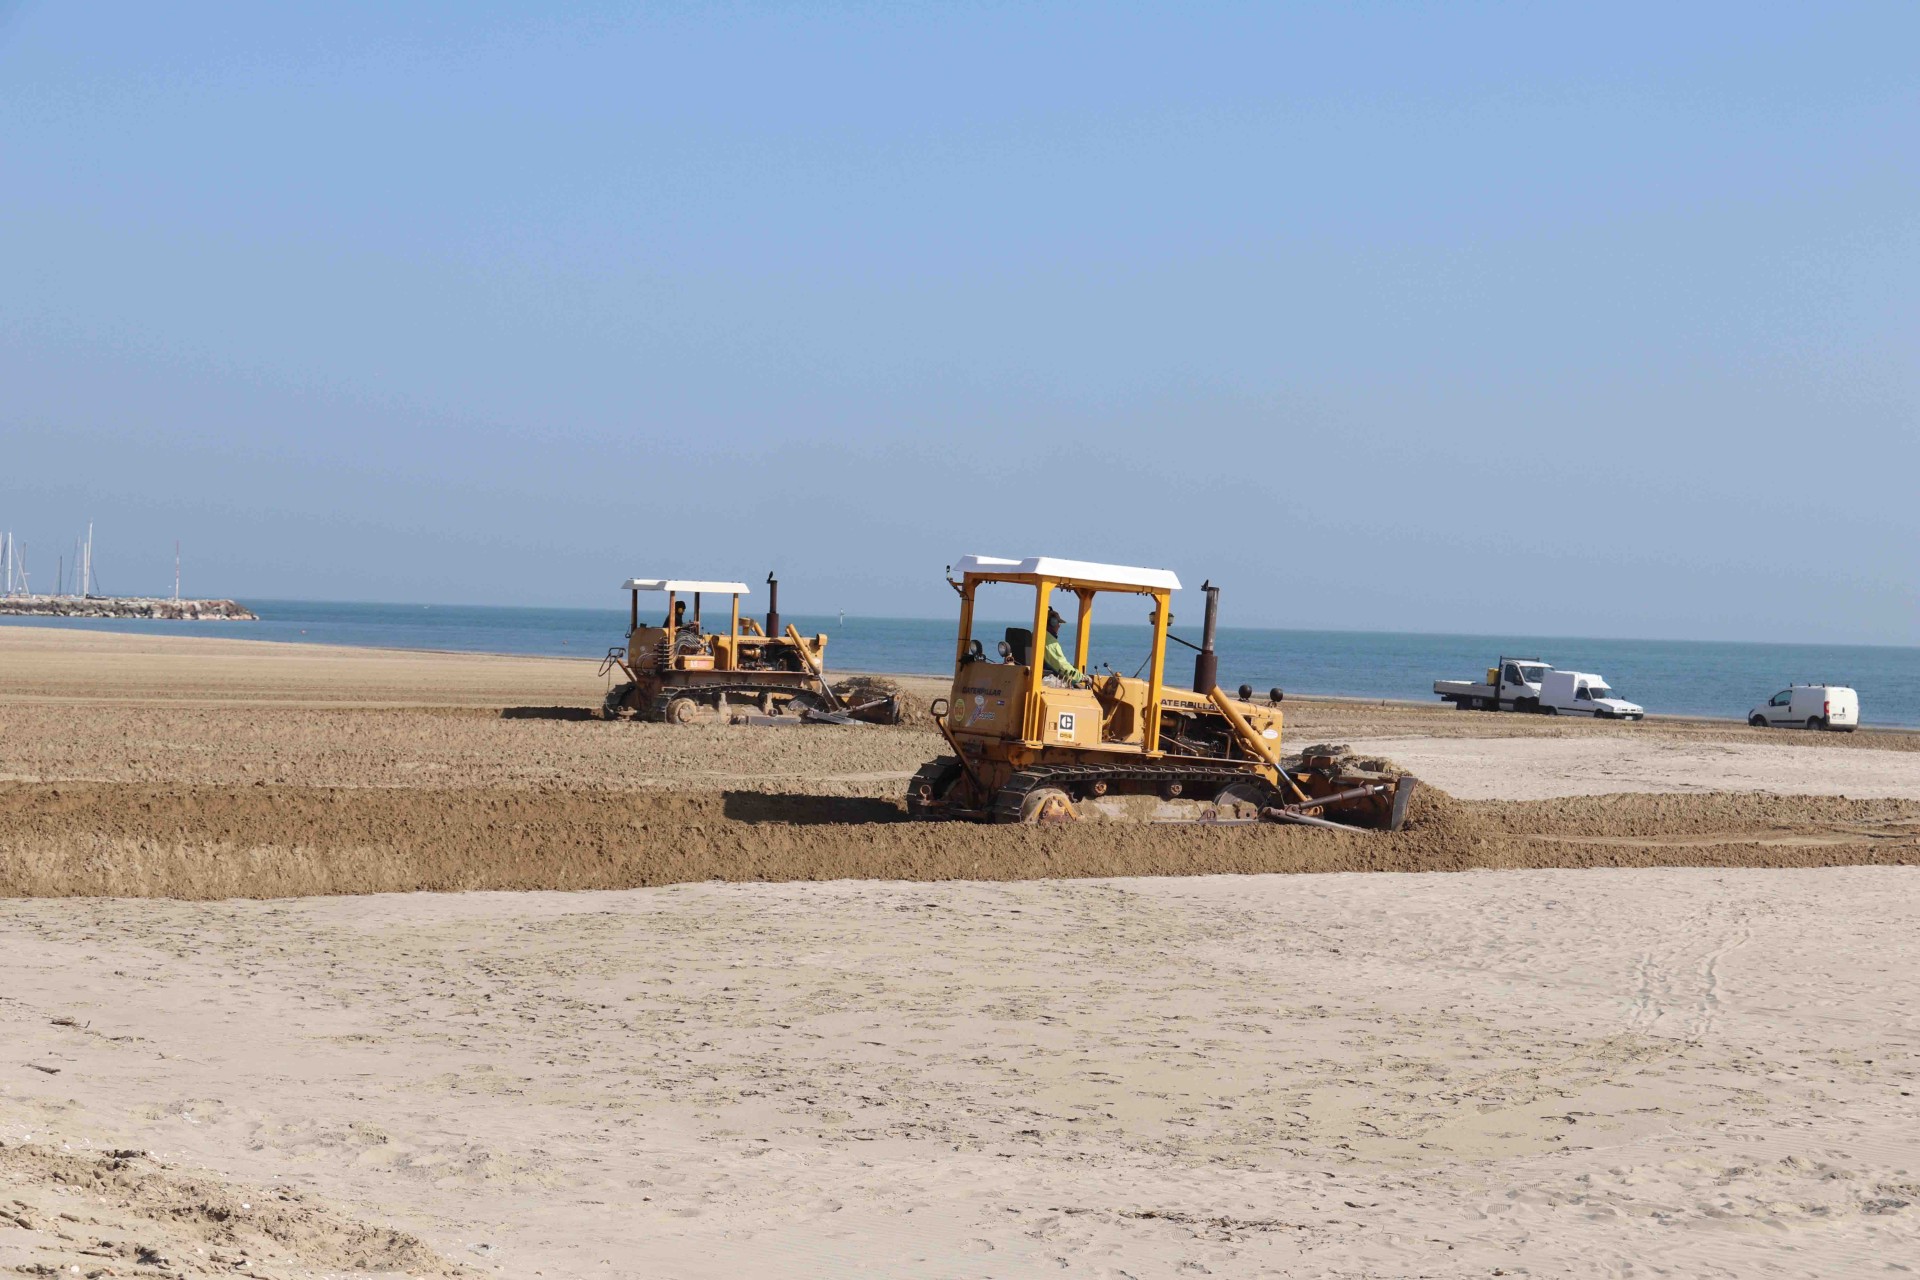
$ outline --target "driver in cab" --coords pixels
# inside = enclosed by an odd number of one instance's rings
[[[1059,640],[1059,632],[1064,619],[1057,611],[1049,608],[1046,627],[1047,633],[1044,652],[1044,674],[1057,677],[1071,687],[1082,687],[1090,683],[1089,677],[1070,662]]]

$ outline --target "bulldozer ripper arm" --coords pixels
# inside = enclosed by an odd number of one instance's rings
[[[1284,770],[1277,755],[1245,719],[1224,692],[1217,685],[1207,694],[1232,727],[1236,736],[1250,752],[1273,768],[1299,803],[1309,803],[1308,797]]]
[[[827,681],[821,668],[816,664],[794,624],[788,623],[784,630],[785,636],[794,644],[796,652],[809,673],[816,679],[824,696],[833,710],[844,711],[844,706]]]
[[[1308,826],[1338,831],[1350,832],[1360,829],[1324,818],[1297,812],[1293,810],[1276,808],[1263,811],[1262,820]]]
[[[600,666],[598,674],[604,676],[616,666],[631,679],[638,679],[627,661],[627,653],[624,646],[614,646],[609,649]]]
[[[1386,794],[1390,787],[1382,783],[1361,786],[1309,800],[1303,798],[1302,802],[1286,807],[1294,813],[1306,813],[1310,811],[1323,811],[1329,807],[1335,807],[1348,802]]]

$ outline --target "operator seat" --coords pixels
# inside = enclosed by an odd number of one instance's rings
[[[1138,744],[1141,737],[1141,706],[1136,704],[1134,697],[1144,695],[1144,688],[1136,694],[1118,674],[1103,680],[1096,678],[1091,687],[1102,713],[1101,740],[1106,743]]]
[[[1011,660],[1014,665],[1025,666],[1029,664],[1032,651],[1033,634],[1030,629],[1010,627],[1005,630],[1004,638],[1011,652]]]

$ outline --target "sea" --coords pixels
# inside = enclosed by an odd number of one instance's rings
[[[1477,679],[1502,656],[1543,659],[1557,667],[1601,674],[1619,695],[1644,705],[1650,713],[1740,719],[1791,682],[1847,684],[1860,693],[1863,724],[1920,729],[1920,648],[1903,647],[1339,631],[1222,627],[1218,633],[1219,683],[1230,690],[1250,684],[1262,698],[1275,686],[1291,694],[1431,701],[1434,679]],[[246,599],[258,622],[181,622],[109,619],[0,618],[0,624],[424,650],[596,658],[624,640],[625,609],[420,605]],[[955,637],[953,620],[782,614],[805,634],[829,633],[829,669],[902,674],[944,673],[952,668]],[[1091,664],[1135,675],[1147,654],[1149,631],[1142,625],[1104,624],[1095,627]],[[1177,644],[1169,647],[1168,683],[1190,684],[1193,654]],[[992,622],[975,629],[989,654],[993,653],[1008,623]],[[1197,628],[1176,627],[1186,640],[1198,642]]]

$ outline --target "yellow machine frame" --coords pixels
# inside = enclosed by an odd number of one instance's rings
[[[1375,763],[1347,761],[1339,747],[1310,748],[1290,767],[1282,761],[1280,697],[1265,705],[1229,698],[1215,683],[1214,635],[1219,589],[1206,583],[1206,616],[1192,691],[1166,687],[1165,670],[1175,575],[1167,571],[1037,557],[1021,561],[968,557],[954,586],[961,600],[950,697],[934,701],[933,718],[954,754],[927,762],[908,785],[907,806],[910,816],[1022,823],[1084,819],[1245,823],[1266,821],[1397,830],[1404,820],[1415,780]],[[1104,593],[1143,596],[1151,601],[1148,679],[1109,673],[1076,685],[1046,683],[1046,626],[1056,591],[1077,598],[1071,666],[1084,673],[1088,662],[1094,596]],[[1024,639],[1011,630],[995,663],[974,633],[978,589],[988,583],[1033,588],[1032,629]]]
[[[667,605],[664,624],[658,628],[641,626],[638,603],[640,588],[629,588],[631,600],[627,656],[620,664],[632,676],[637,666],[634,650],[637,637],[645,633],[660,632],[672,661],[669,670],[729,672],[753,670],[740,664],[744,649],[789,643],[795,646],[803,664],[814,668],[813,676],[822,667],[826,636],[804,637],[789,623],[781,636],[769,636],[754,617],[740,615],[740,593],[730,593],[730,625],[725,633],[705,633],[702,616],[703,592],[684,593],[692,596],[692,617],[687,627],[677,627],[672,617],[681,592],[666,590]],[[708,662],[686,662],[690,656],[675,653],[675,640],[684,629],[698,635],[714,649]]]
[[[1300,786],[1281,767],[1279,748],[1282,720],[1279,707],[1236,702],[1214,687],[1202,693],[1167,688],[1164,678],[1175,576],[1160,570],[1131,570],[1040,558],[1003,569],[975,560],[963,563],[959,582],[960,610],[951,695],[934,706],[936,723],[955,753],[950,765],[933,762],[913,781],[908,804],[915,813],[1030,821],[1042,791],[1061,793],[1050,801],[1072,808],[1068,793],[1109,804],[1129,795],[1214,803],[1229,794],[1258,808],[1257,795],[1306,800]],[[1094,596],[1107,593],[1146,597],[1151,605],[1147,680],[1113,674],[1091,677],[1084,689],[1046,684],[1045,627],[1057,591],[1071,594],[1078,602],[1072,641],[1072,666],[1084,672],[1089,656]],[[978,589],[992,582],[1034,589],[1032,643],[1025,661],[990,661],[973,635]],[[1205,734],[1207,742],[1168,739],[1169,716],[1177,717],[1184,731]],[[1086,572],[1046,572],[1050,568],[1125,571],[1132,581]]]
[[[749,590],[744,583],[633,578],[623,585],[630,595],[628,645],[609,652],[604,669],[620,668],[630,682],[610,692],[604,711],[610,717],[630,708],[645,718],[687,722],[699,704],[716,705],[729,696],[757,701],[765,711],[811,709],[837,713],[842,708],[824,676],[825,635],[804,637],[789,623],[779,635],[769,635],[753,617],[742,618],[739,598]],[[703,596],[726,594],[730,600],[728,629],[723,633],[704,632]],[[771,669],[742,662],[750,649],[783,648],[799,666],[797,670]],[[642,590],[665,592],[666,612],[661,626],[642,625],[638,600]],[[691,617],[685,626],[675,623],[676,604],[691,596]],[[700,652],[680,652],[679,638],[688,632],[701,638]],[[769,612],[769,626],[777,626],[778,611]]]
[[[1153,602],[1150,674],[1143,716],[1141,754],[1160,757],[1159,740],[1167,631],[1171,617],[1171,591],[1096,580],[1051,578],[1035,574],[968,571],[960,584],[961,608],[955,656],[956,682],[968,667],[971,650],[975,596],[978,587],[989,582],[1034,586],[1033,646],[1026,669],[1030,672],[1021,708],[1021,744],[1036,751],[1046,746],[1042,733],[1046,625],[1054,589],[1071,591],[1079,603],[1075,627],[1073,666],[1084,671],[1089,653],[1092,599],[1101,591],[1146,596]]]

